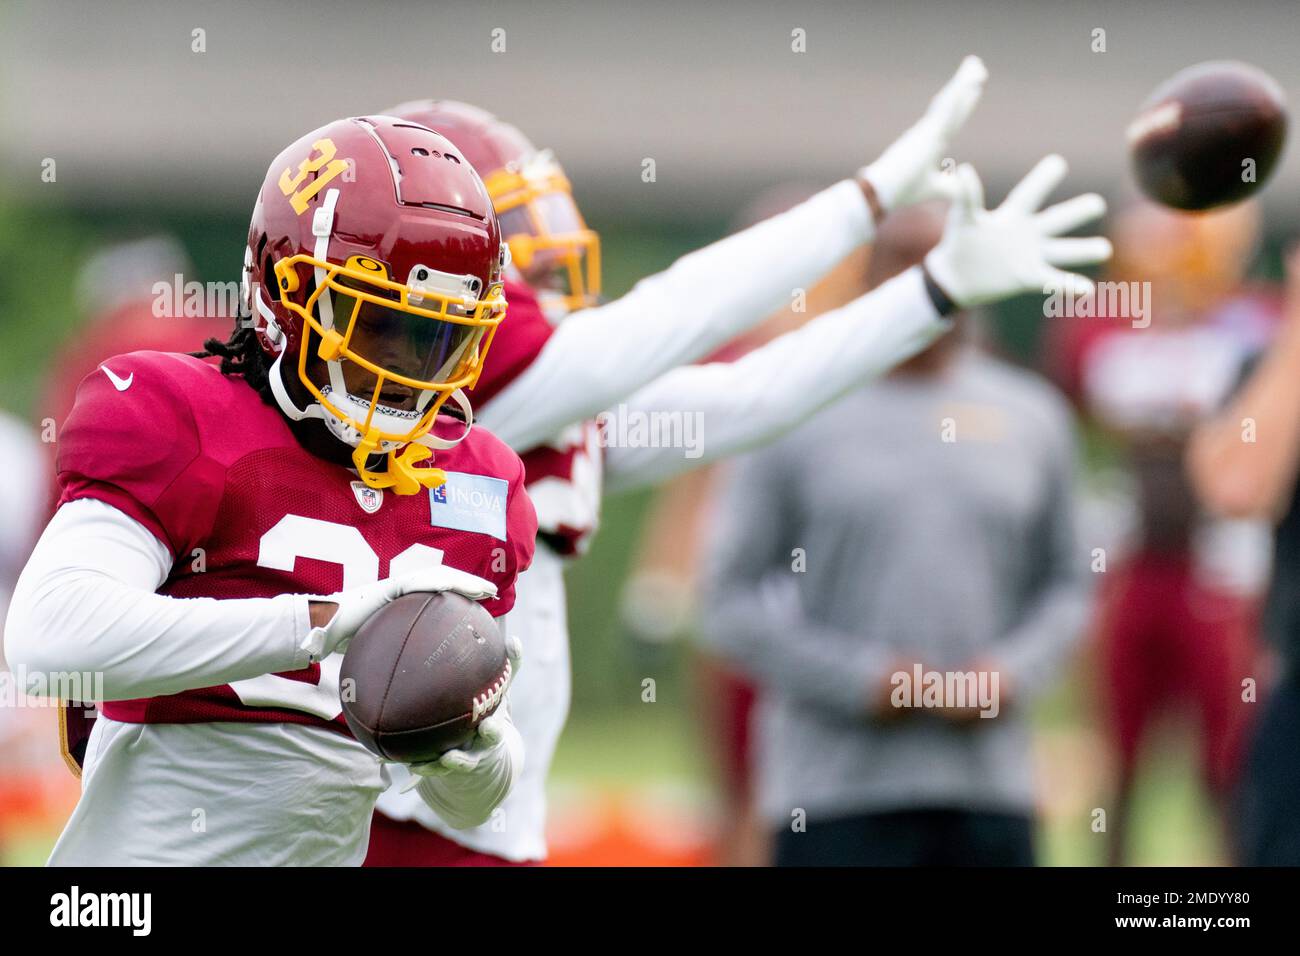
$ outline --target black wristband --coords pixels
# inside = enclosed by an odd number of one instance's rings
[[[921,268],[925,290],[936,310],[940,316],[947,316],[958,310],[957,305],[935,281],[927,267],[923,262]]]

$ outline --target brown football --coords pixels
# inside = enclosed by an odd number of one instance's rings
[[[480,604],[452,591],[403,595],[380,609],[361,626],[349,645],[342,662],[340,692],[346,722],[356,738],[372,752],[387,759],[410,763],[429,761],[469,741],[481,720],[495,711],[510,677],[504,638],[492,617]]]
[[[1180,210],[1202,210],[1247,199],[1261,189],[1275,167],[1286,137],[1287,121],[1283,91],[1271,77],[1251,65],[1228,61],[1212,61],[1185,68],[1156,89],[1129,127],[1127,135],[1134,174],[1141,188],[1151,199]]]

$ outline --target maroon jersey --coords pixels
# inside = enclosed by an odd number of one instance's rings
[[[242,381],[196,359],[174,353],[136,352],[110,359],[83,381],[59,442],[58,471],[62,502],[92,497],[121,510],[151,530],[172,554],[174,566],[159,592],[173,597],[246,598],[295,593],[325,594],[370,583],[432,563],[444,563],[495,582],[499,595],[482,603],[495,616],[504,615],[513,604],[515,578],[531,561],[537,521],[523,483],[523,462],[491,434],[475,428],[457,447],[436,453],[436,464],[448,474],[446,484],[408,497],[368,488],[350,470],[312,455],[296,441],[284,416]],[[338,692],[339,654],[304,669],[156,698],[106,703],[102,711],[112,719],[131,722],[264,721],[325,725],[346,733]]]
[[[584,552],[599,522],[602,462],[597,423],[589,421],[567,429],[549,444],[522,451],[526,474],[526,481],[537,510],[540,537],[559,555],[570,556]],[[468,393],[475,407],[482,407],[526,370],[552,335],[555,327],[547,320],[532,290],[520,282],[506,281],[505,288],[509,314],[496,333],[477,385]]]

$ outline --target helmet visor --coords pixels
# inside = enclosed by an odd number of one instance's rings
[[[328,291],[332,308],[334,330],[343,336],[340,358],[357,362],[373,373],[416,388],[446,387],[463,379],[473,371],[486,327],[446,321],[405,311],[395,306],[382,305],[370,299],[364,299],[332,285]]]

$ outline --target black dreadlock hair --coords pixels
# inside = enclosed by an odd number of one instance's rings
[[[245,382],[256,391],[265,403],[274,405],[275,401],[269,382],[270,363],[258,339],[256,332],[244,316],[237,316],[235,326],[228,340],[222,341],[216,338],[210,338],[204,341],[202,350],[189,354],[197,358],[220,357],[220,372],[225,375],[242,377]]]

